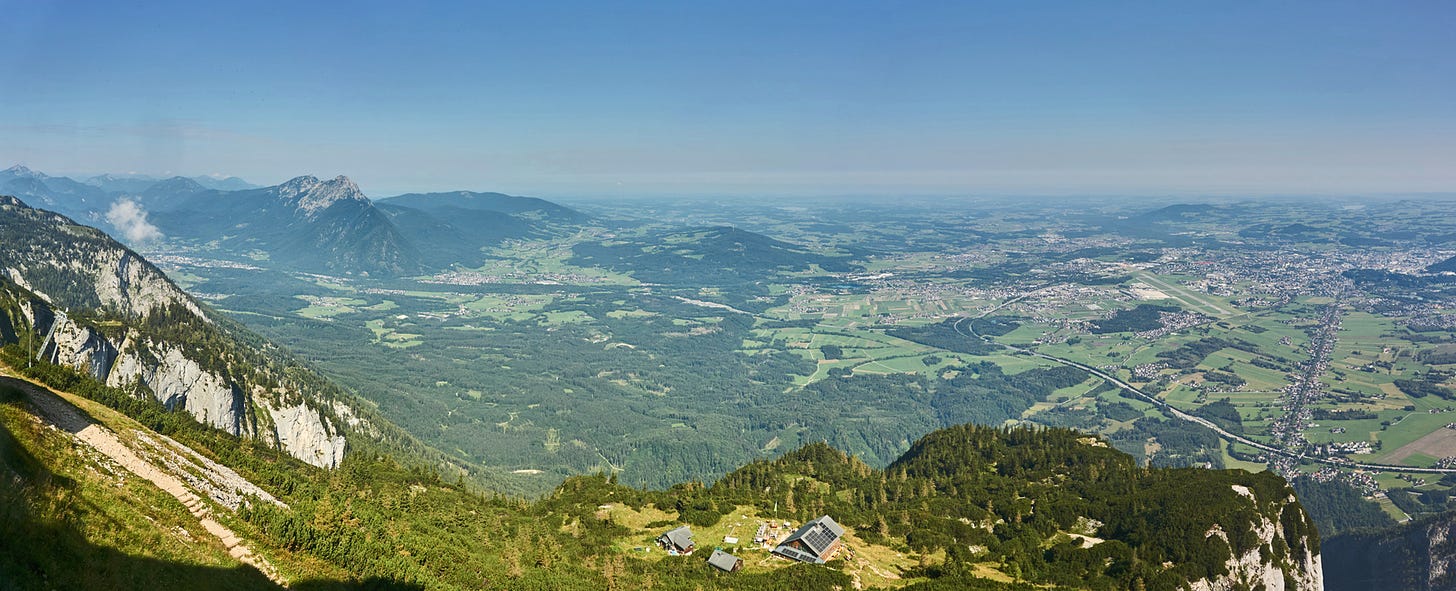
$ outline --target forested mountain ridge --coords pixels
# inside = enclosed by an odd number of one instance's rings
[[[425,265],[435,268],[450,268],[453,264],[469,267],[480,265],[484,258],[482,249],[509,239],[525,239],[547,237],[560,228],[573,226],[587,220],[588,216],[570,208],[542,199],[501,194],[459,191],[442,193],[413,193],[384,198],[375,202],[407,239],[418,247]]]
[[[1452,257],[1429,266],[1424,270],[1428,273],[1439,273],[1456,272],[1456,257]]]
[[[304,270],[342,274],[396,275],[416,273],[422,269],[418,252],[380,210],[346,176],[324,181],[312,176],[301,176],[276,186],[240,191],[199,190],[198,183],[177,187],[177,194],[151,196],[152,202],[166,207],[153,213],[156,225],[167,236],[216,243],[217,248],[237,253],[260,252],[282,264]]]
[[[804,246],[783,241],[759,233],[728,226],[712,226],[650,234],[637,238],[574,245],[572,263],[584,266],[598,265],[616,271],[629,273],[641,281],[652,283],[686,283],[717,286],[754,283],[787,272],[806,271],[816,266],[824,270],[848,271],[860,268],[850,262],[850,256],[816,252]]]
[[[301,366],[280,361],[260,349],[269,346],[234,322],[204,308],[139,255],[94,228],[78,225],[63,216],[29,207],[14,197],[0,197],[0,309],[0,340],[23,346],[28,355],[80,371],[107,385],[151,397],[174,409],[184,409],[202,422],[235,435],[263,440],[314,466],[336,467],[345,452],[344,424],[358,421],[350,398]]]
[[[773,502],[801,520],[826,513],[857,529],[860,538],[926,553],[946,551],[946,562],[936,571],[940,577],[966,577],[971,562],[996,563],[1019,580],[1073,588],[1218,589],[1319,589],[1322,581],[1319,539],[1313,524],[1287,484],[1274,474],[1190,468],[1145,468],[1098,438],[1065,429],[985,427],[967,424],[930,432],[881,472],[825,444],[813,444],[775,460],[755,462],[722,478],[706,496],[735,503]]]
[[[377,203],[400,207],[405,207],[427,211],[447,208],[463,210],[492,211],[508,214],[530,214],[546,219],[563,222],[581,222],[588,217],[575,210],[543,199],[488,192],[453,191],[449,192],[403,194],[379,199]]]

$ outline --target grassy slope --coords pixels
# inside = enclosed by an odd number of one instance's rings
[[[19,393],[11,389],[0,390],[0,589],[93,588],[193,589],[203,580],[213,589],[277,588],[260,573],[233,560],[217,539],[207,534],[181,503],[155,487],[116,466],[63,432],[38,422]]]

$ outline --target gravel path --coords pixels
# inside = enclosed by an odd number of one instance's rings
[[[123,467],[175,497],[198,519],[200,525],[223,543],[229,554],[241,562],[253,566],[281,586],[286,586],[286,582],[266,559],[256,555],[232,530],[212,519],[210,506],[195,494],[173,473],[160,469],[130,448],[109,429],[94,422],[72,405],[48,389],[13,375],[8,370],[0,369],[0,384],[12,386],[25,392],[41,418],[68,432]],[[193,456],[196,452],[169,440],[172,444],[187,450]],[[232,477],[242,479],[233,472]]]

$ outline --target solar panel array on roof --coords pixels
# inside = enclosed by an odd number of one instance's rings
[[[817,527],[805,533],[802,539],[815,553],[822,554],[832,540],[822,528]]]
[[[845,530],[826,515],[804,525],[787,538],[775,551],[781,555],[801,561],[821,563],[824,557],[843,534]],[[800,549],[790,546],[794,541],[798,541],[804,545],[806,549]]]
[[[782,556],[798,561],[812,563],[823,563],[824,561],[817,556],[809,552],[806,552],[790,546],[783,546],[781,545],[773,551]]]

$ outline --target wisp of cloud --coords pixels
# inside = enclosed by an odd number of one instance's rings
[[[162,235],[161,231],[147,220],[147,213],[143,207],[129,199],[118,199],[107,211],[105,219],[122,233],[127,243],[135,245],[143,244],[160,239]]]

